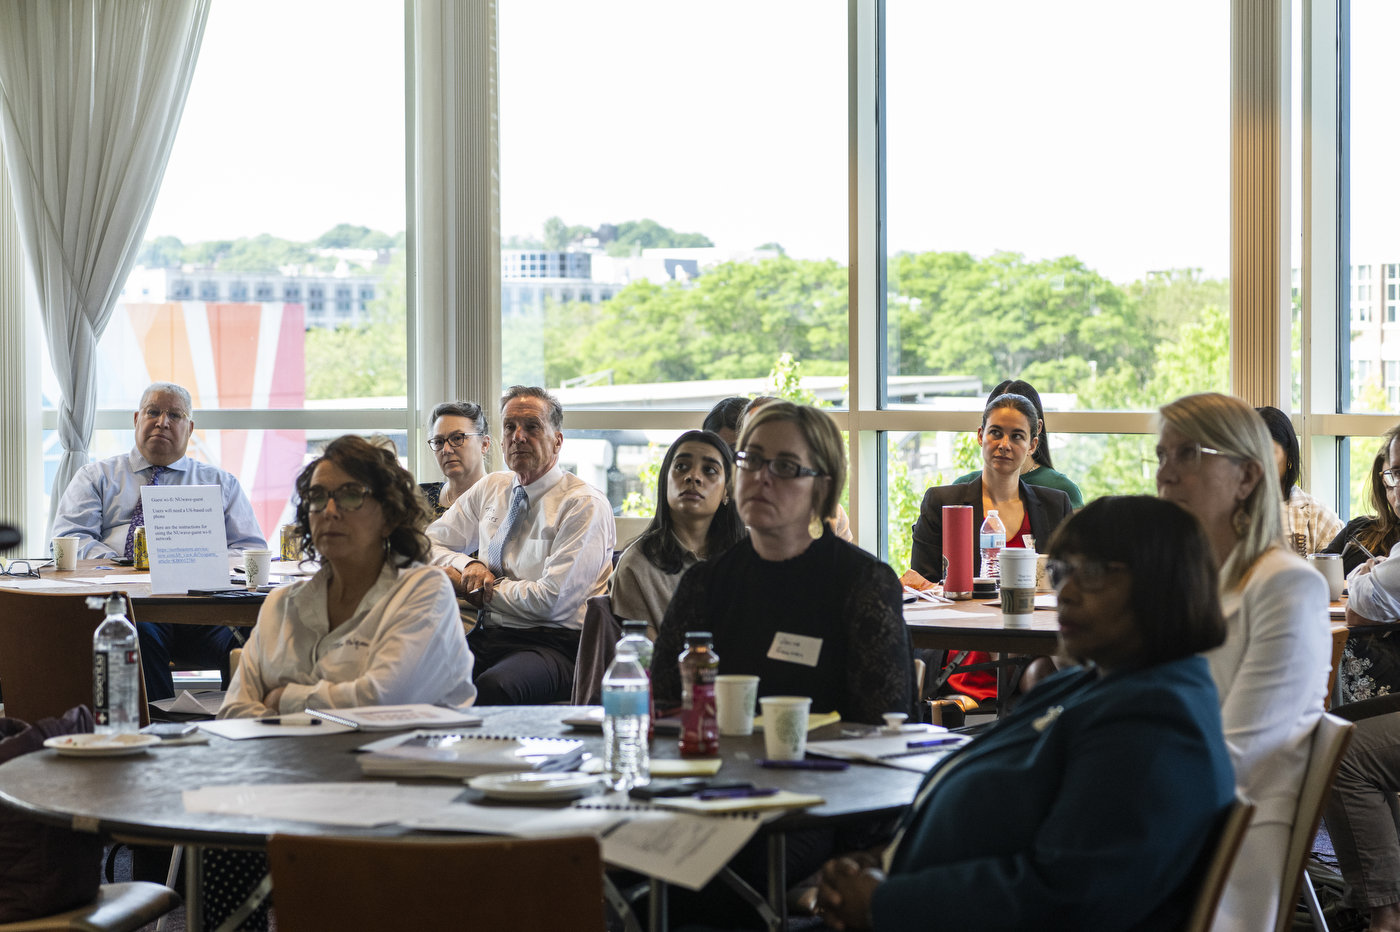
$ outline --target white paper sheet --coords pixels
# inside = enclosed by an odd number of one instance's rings
[[[150,574],[114,574],[110,576],[66,577],[67,581],[83,583],[113,585],[118,586],[136,584],[148,584],[152,581]]]
[[[908,749],[908,743],[926,740],[936,740],[942,737],[966,737],[946,735],[946,730],[939,726],[926,726],[931,731],[926,735],[904,733],[892,736],[878,735],[862,738],[815,742],[808,741],[807,751],[818,756],[869,763],[922,773],[931,769],[948,754],[967,742],[963,740],[956,744],[925,749]]]
[[[29,589],[90,588],[87,584],[49,578],[36,579],[31,577],[0,576],[0,588]]]
[[[948,620],[977,621],[991,621],[990,616],[981,616],[977,614],[953,609],[927,608],[918,603],[906,606],[904,612],[907,619],[917,621]]]
[[[156,594],[180,594],[192,589],[224,588],[229,585],[227,539],[221,489],[217,486],[146,486],[140,487],[151,567],[151,591]]]
[[[302,715],[298,716],[279,716],[287,724],[275,725],[263,723],[256,719],[228,719],[200,722],[199,726],[201,730],[233,740],[317,736],[343,733],[354,730],[344,726],[322,721],[320,725],[310,725],[311,717]]]
[[[180,690],[174,699],[154,700],[151,704],[164,711],[188,714],[217,714],[225,696],[225,692],[221,690]]]
[[[605,832],[603,836],[603,857],[609,864],[636,871],[694,890],[699,890],[717,874],[752,837],[762,823],[761,819],[742,817],[706,816],[643,810],[630,813],[632,817]]]
[[[600,833],[631,816],[629,812],[613,810],[569,808],[547,809],[538,807],[481,805],[463,802],[450,805],[425,815],[406,820],[400,823],[408,827],[429,830],[512,835],[520,837],[542,837],[553,835]]]
[[[250,784],[205,787],[182,792],[185,811],[282,819],[325,824],[367,827],[390,824],[421,817],[448,806],[462,791],[458,786],[408,786],[386,783],[357,782],[353,783],[287,784]]]

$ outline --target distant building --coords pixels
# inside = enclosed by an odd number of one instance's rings
[[[197,301],[223,303],[253,303],[276,302],[304,305],[306,327],[358,326],[368,322],[369,303],[379,295],[379,275],[356,275],[348,273],[348,264],[342,261],[334,272],[321,272],[312,267],[285,267],[277,273],[253,273],[191,267],[147,269],[139,266],[130,274],[120,300],[129,303],[157,303],[183,301]]]

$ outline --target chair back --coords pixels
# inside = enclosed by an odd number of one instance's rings
[[[1193,871],[1198,877],[1197,893],[1188,918],[1181,932],[1208,932],[1213,924],[1216,912],[1232,868],[1256,807],[1238,793],[1217,829],[1213,846],[1207,846]]]
[[[274,835],[267,848],[275,892],[277,923],[280,932],[382,932],[386,929],[439,929],[529,932],[597,932],[604,927],[603,869],[599,844],[593,836],[540,839],[388,839]]]
[[[86,607],[86,597],[95,594],[106,595],[109,590],[94,590],[79,594],[37,593],[0,589],[0,687],[3,691],[5,715],[32,723],[45,717],[57,717],[76,705],[93,706],[93,634],[106,615]],[[139,677],[139,708],[142,727],[150,722],[143,676]],[[125,594],[127,618],[135,624],[134,610],[129,597]]]
[[[612,613],[610,597],[606,594],[589,598],[586,603],[586,611],[577,655],[571,699],[572,705],[597,705],[602,703],[602,682],[608,667],[613,661],[617,642],[622,636],[621,625]]]
[[[651,522],[651,518],[618,516],[614,518],[616,535],[614,550],[619,553],[624,551],[647,529]]]
[[[1298,805],[1290,838],[1280,889],[1280,904],[1274,932],[1291,930],[1306,862],[1340,763],[1352,739],[1355,724],[1324,712],[1314,728],[1309,762],[1299,794]]]

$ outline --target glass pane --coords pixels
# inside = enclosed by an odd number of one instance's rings
[[[1228,388],[1229,233],[1229,7],[1211,0],[1189,0],[1170,8],[1089,0],[1055,4],[1022,1],[994,4],[887,0],[887,403],[939,406],[945,397],[982,396],[1003,379],[1026,379],[1040,391],[1073,395],[1073,408],[1147,410],[1186,392]]]
[[[1344,312],[1350,334],[1341,371],[1343,407],[1354,412],[1400,411],[1400,320],[1397,315],[1400,262],[1400,236],[1393,219],[1400,206],[1400,194],[1392,193],[1393,156],[1400,143],[1400,127],[1373,115],[1390,106],[1399,85],[1392,64],[1392,49],[1385,37],[1400,28],[1400,8],[1387,0],[1352,0],[1350,48],[1350,265],[1343,283]]]
[[[548,384],[571,409],[610,407],[708,408],[721,397],[772,392],[771,373],[781,365],[800,386],[837,406],[844,405],[847,364],[847,12],[840,0],[775,0],[757,5],[727,0],[704,7],[625,0],[599,8],[563,0],[507,0],[500,7],[500,83],[503,383]],[[665,76],[600,90],[587,103],[573,89],[582,77],[623,61],[629,75]]]
[[[384,433],[370,430],[229,430],[199,429],[197,423],[186,452],[190,457],[228,471],[236,477],[250,501],[265,539],[274,540],[280,525],[295,521],[291,499],[299,471],[317,455],[326,441],[351,433],[395,443],[401,465],[407,468],[406,451],[407,436],[405,431]],[[89,452],[92,461],[131,452],[135,439],[133,430],[95,430]],[[42,432],[45,481],[45,510],[48,506],[48,496],[62,452],[56,430]]]
[[[565,442],[561,448],[559,461],[562,468],[582,478],[606,494],[616,515],[632,517],[650,517],[654,514],[660,466],[669,445],[684,431],[676,430],[566,430]]]
[[[1347,438],[1342,438],[1348,448],[1345,454],[1348,467],[1344,499],[1348,510],[1342,517],[1346,520],[1365,515],[1375,515],[1377,503],[1384,507],[1384,502],[1374,503],[1371,487],[1372,471],[1377,469],[1377,457],[1383,457],[1385,444],[1383,437],[1367,436],[1354,436]]]
[[[404,83],[402,7],[368,0],[307,0],[294,4],[249,0],[212,6],[186,107],[138,262],[101,339],[98,363],[98,406],[134,409],[142,388],[152,380],[173,380],[189,389],[198,408],[404,407],[406,392],[406,306],[404,287]],[[274,42],[297,50],[272,68],[250,67],[249,52]]]

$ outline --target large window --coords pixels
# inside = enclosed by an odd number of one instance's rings
[[[560,0],[507,0],[500,7],[500,77],[502,381],[562,387],[568,409],[660,408],[705,410],[722,397],[773,391],[770,373],[780,366],[829,406],[844,407],[847,366],[847,5],[836,0],[711,3],[703,8],[638,0],[598,6]]]
[[[1065,397],[1070,410],[1149,410],[1189,390],[1228,390],[1229,232],[1229,7],[1210,0],[1157,6],[1088,0],[1066,4],[1024,2],[989,4],[888,0],[886,25],[887,173],[887,403],[978,409],[990,387],[1014,377]]]

